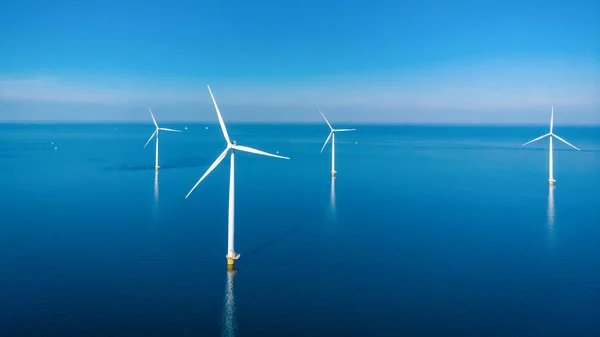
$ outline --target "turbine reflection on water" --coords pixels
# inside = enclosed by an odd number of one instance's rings
[[[158,171],[155,171],[154,184],[153,189],[154,187],[154,201],[152,205],[152,214],[151,212],[152,217],[151,221],[152,225],[150,229],[152,234],[153,235],[157,235],[159,234],[158,229],[160,227],[159,212],[159,192],[158,175]]]
[[[238,272],[232,267],[227,270],[227,276],[226,283],[224,304],[223,308],[222,329],[221,336],[226,337],[234,337],[237,330],[237,325],[235,315],[235,309],[234,286],[234,277]]]
[[[548,198],[547,221],[547,226],[549,238],[551,242],[553,242],[555,237],[555,230],[554,226],[555,218],[554,193],[554,187],[550,185],[549,189]]]
[[[158,171],[155,171],[154,188],[154,193],[155,205],[158,201],[159,196],[158,179]]]
[[[330,202],[330,215],[331,219],[333,222],[337,222],[336,204],[335,187],[335,177],[332,177],[331,180]]]
[[[330,199],[331,207],[332,212],[335,213],[335,178],[332,178],[331,185]]]

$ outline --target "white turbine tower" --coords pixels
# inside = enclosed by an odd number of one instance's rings
[[[227,145],[224,151],[219,155],[215,161],[193,187],[186,196],[186,199],[200,183],[203,180],[216,168],[229,152],[231,154],[230,169],[229,203],[228,218],[228,252],[226,256],[229,265],[233,265],[235,260],[239,258],[240,254],[235,252],[234,247],[234,162],[235,150],[284,159],[290,159],[290,158],[269,153],[248,147],[239,145],[236,144],[236,141],[231,142],[228,133],[216,102],[209,86],[207,85],[210,94],[215,107],[218,119]]]
[[[321,154],[322,153],[330,138],[332,139],[332,163],[331,174],[334,178],[336,173],[335,168],[335,132],[342,132],[353,131],[357,129],[333,129],[331,125],[327,119],[321,111],[319,111],[325,120],[331,131],[330,132],[321,150]]]
[[[145,148],[152,139],[154,137],[156,137],[156,144],[155,165],[155,170],[158,171],[160,166],[158,161],[159,155],[159,138],[158,136],[159,130],[171,132],[181,132],[183,131],[166,128],[160,128],[157,123],[150,108],[147,108],[150,112],[153,122],[156,128],[156,129],[148,140],[144,147]]]
[[[565,140],[553,133],[553,107],[552,105],[551,115],[550,128],[550,132],[528,142],[521,146],[525,146],[538,140],[540,140],[546,137],[549,137],[549,186],[553,186],[555,181],[553,177],[553,137],[554,137],[573,148],[579,151],[581,150],[569,143]]]

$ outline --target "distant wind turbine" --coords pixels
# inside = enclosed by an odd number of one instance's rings
[[[228,218],[228,252],[226,256],[229,265],[233,265],[235,260],[239,258],[240,254],[235,252],[234,247],[234,160],[235,150],[284,159],[291,159],[289,158],[272,154],[245,146],[237,145],[236,141],[231,142],[221,114],[209,85],[207,85],[210,94],[215,107],[218,119],[227,145],[224,151],[219,155],[215,161],[193,187],[186,196],[186,200],[189,196],[200,183],[203,180],[216,168],[229,152],[231,154],[230,169],[229,203]]]
[[[553,177],[553,137],[554,137],[578,151],[581,151],[579,149],[557,135],[553,133],[553,116],[554,114],[552,105],[551,115],[550,128],[550,132],[528,142],[521,146],[525,146],[529,144],[542,139],[549,136],[549,186],[553,186],[555,181]]]
[[[159,127],[151,110],[148,108],[150,112],[153,122],[156,128],[156,129],[148,140],[144,147],[145,148],[152,139],[154,137],[156,137],[156,145],[155,166],[155,170],[158,171],[160,166],[158,161],[159,155],[159,138],[158,136],[159,130],[173,132],[181,132],[183,131],[166,128],[161,128]]]
[[[321,150],[321,154],[322,153],[330,138],[332,139],[332,163],[331,174],[333,178],[337,172],[335,170],[335,132],[342,132],[353,131],[357,129],[334,129],[321,111],[319,111],[325,120],[331,131],[330,132]]]

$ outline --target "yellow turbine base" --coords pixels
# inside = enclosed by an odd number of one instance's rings
[[[155,169],[155,171],[158,171],[160,167],[161,166],[156,166]]]
[[[227,263],[229,265],[233,266],[236,259],[237,260],[240,256],[240,254],[235,252],[233,256],[226,255]]]
[[[331,172],[331,176],[334,177],[336,176],[336,172]]]
[[[549,181],[549,186],[554,186],[554,181]]]
[[[234,265],[232,264],[228,264],[227,266],[227,270],[230,271],[236,270],[234,268]]]

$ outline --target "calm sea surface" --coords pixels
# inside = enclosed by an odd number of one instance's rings
[[[331,146],[318,153],[328,133],[327,125],[228,125],[230,136],[240,144],[292,157],[289,161],[243,153],[236,155],[236,250],[242,254],[233,273],[226,270],[229,160],[225,160],[186,200],[185,196],[226,145],[216,124],[166,124],[162,127],[186,129],[183,133],[160,133],[160,173],[154,172],[154,143],[142,147],[155,128],[149,124],[0,124],[0,336],[506,336],[600,336],[600,128],[554,127],[557,134],[583,150],[579,152],[555,141],[554,190],[548,187],[548,139],[523,148],[519,145],[548,131],[546,127],[439,127],[336,125],[358,130],[336,135],[336,179],[330,178]]]

